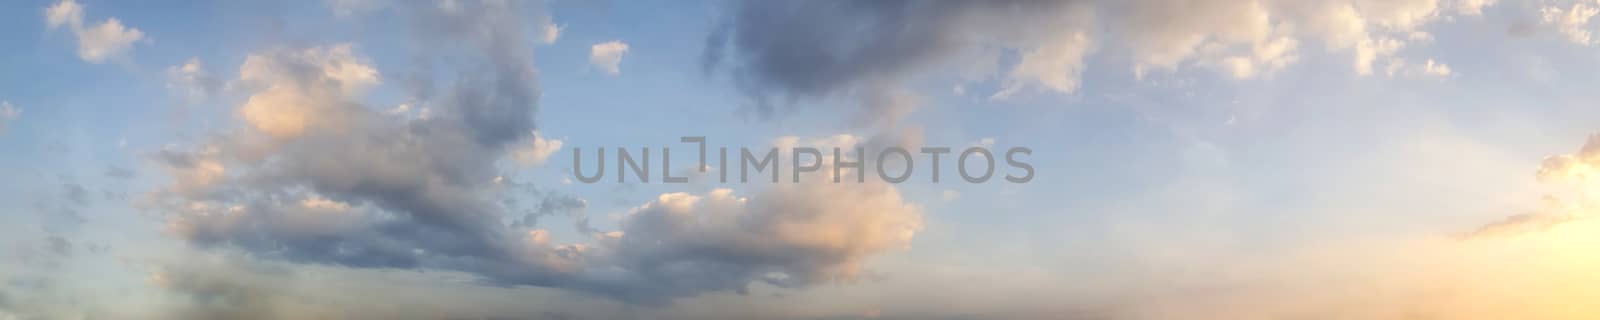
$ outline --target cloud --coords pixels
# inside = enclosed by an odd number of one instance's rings
[[[903,201],[895,189],[884,183],[863,184],[856,188],[826,183],[805,183],[797,185],[780,185],[748,198],[736,196],[728,189],[717,189],[702,195],[683,193],[662,194],[655,200],[630,210],[622,220],[620,232],[605,234],[613,260],[630,273],[622,275],[628,285],[611,288],[612,293],[635,299],[647,299],[708,291],[728,290],[743,291],[753,280],[781,287],[801,287],[824,283],[855,280],[862,277],[864,261],[871,256],[908,247],[911,239],[922,226],[920,209]]]
[[[1486,224],[1467,234],[1467,238],[1482,238],[1514,236],[1542,232],[1563,225],[1591,219],[1600,207],[1600,176],[1600,134],[1592,134],[1577,152],[1546,157],[1536,173],[1537,180],[1553,187],[1552,193],[1547,194],[1543,200],[1543,207],[1529,212],[1510,216],[1501,220]]]
[[[126,26],[117,18],[108,18],[101,23],[90,26],[84,25],[84,7],[73,0],[63,0],[45,10],[45,14],[47,27],[53,30],[65,26],[76,36],[78,43],[78,55],[82,60],[92,63],[102,63],[109,58],[120,56],[130,50],[134,42],[144,39],[143,31]]]
[[[547,139],[535,132],[531,136],[530,143],[518,148],[513,151],[513,158],[518,164],[530,166],[543,164],[549,157],[561,149],[564,141],[556,139]]]
[[[1483,9],[1492,5],[1499,1],[1496,0],[1458,0],[1456,3],[1456,8],[1459,13],[1470,16],[1481,16],[1483,13]]]
[[[239,109],[240,116],[255,129],[275,138],[286,139],[298,137],[317,127],[334,127],[352,124],[345,121],[356,121],[357,112],[342,104],[344,100],[352,98],[379,83],[379,76],[376,70],[366,65],[362,58],[354,54],[353,46],[348,43],[330,46],[309,48],[301,50],[281,50],[248,56],[240,69],[240,82],[262,89],[247,100]]]
[[[108,165],[104,173],[108,177],[127,180],[127,179],[131,179],[137,176],[137,173],[130,169],[117,166],[113,165]]]
[[[1453,75],[1453,71],[1449,66],[1443,63],[1439,63],[1432,59],[1428,59],[1419,64],[1409,63],[1406,60],[1397,58],[1390,61],[1384,72],[1388,77],[1418,77],[1447,78]]]
[[[180,65],[171,66],[166,69],[166,87],[173,92],[181,96],[189,103],[196,103],[206,100],[220,89],[222,82],[207,72],[198,58],[192,57]]]
[[[1587,30],[1589,22],[1600,10],[1595,4],[1583,2],[1571,2],[1569,6],[1564,7],[1557,4],[1548,4],[1540,8],[1541,20],[1544,24],[1554,27],[1571,42],[1584,45],[1590,45],[1595,42],[1591,38],[1591,31]]]
[[[388,5],[388,1],[374,0],[324,0],[324,5],[328,7],[336,16],[347,16],[374,11],[382,8]]]
[[[51,252],[61,256],[71,256],[73,245],[67,240],[59,236],[50,236],[48,238],[49,248]]]
[[[558,40],[565,27],[557,25],[553,23],[547,23],[540,27],[538,36],[541,42],[547,44],[552,44]]]
[[[866,257],[904,246],[920,225],[920,213],[883,182],[842,188],[829,183],[778,187],[749,198],[735,198],[729,189],[704,195],[668,194],[632,210],[616,231],[603,232],[583,224],[578,229],[596,238],[589,243],[559,244],[533,222],[507,226],[499,221],[511,211],[493,199],[505,196],[492,191],[492,162],[505,152],[520,152],[506,140],[480,140],[459,112],[470,105],[438,104],[439,118],[403,120],[360,107],[346,92],[347,84],[368,82],[367,72],[335,72],[330,70],[366,70],[346,45],[252,55],[245,63],[242,79],[257,81],[258,91],[238,108],[246,130],[218,137],[213,145],[191,151],[167,150],[158,157],[175,179],[174,184],[158,193],[167,202],[168,232],[199,246],[243,249],[273,259],[354,267],[438,269],[471,273],[495,283],[566,288],[641,303],[664,303],[672,298],[722,290],[742,290],[753,281],[793,287],[855,279]],[[584,203],[557,199],[539,204],[541,214],[582,207]],[[536,154],[555,149],[555,142],[530,134]],[[444,102],[480,100],[457,95]]]
[[[629,45],[620,41],[611,41],[597,44],[591,46],[589,61],[595,67],[611,75],[616,75],[620,73],[619,65],[621,61],[623,54],[629,50]]]
[[[375,271],[363,269],[300,265],[257,259],[239,253],[192,253],[155,259],[141,273],[146,275],[145,287],[155,289],[147,292],[157,298],[143,306],[146,314],[119,313],[119,318],[140,319],[516,319],[543,320],[610,319],[637,319],[640,312],[619,312],[614,303],[553,290],[483,286],[479,283],[465,280],[465,275],[452,272]],[[358,296],[347,292],[363,292]]]
[[[8,128],[10,123],[14,121],[21,116],[23,110],[14,106],[10,101],[0,101],[0,133],[2,133]]]
[[[47,27],[54,29],[64,25],[69,26],[81,26],[83,17],[83,7],[74,1],[61,1],[45,10]]]
[[[209,147],[198,150],[181,150],[174,148],[163,149],[150,157],[156,163],[172,178],[171,184],[156,192],[163,195],[204,198],[208,198],[227,177],[227,172],[220,158],[220,149],[213,147]]]
[[[65,183],[63,186],[65,199],[76,205],[82,206],[87,205],[89,201],[89,197],[87,189],[76,183]]]
[[[489,67],[465,71],[445,95],[423,102],[433,112],[431,117],[412,119],[392,116],[359,103],[361,93],[381,83],[381,76],[353,44],[271,49],[248,56],[239,68],[239,84],[251,95],[234,110],[243,127],[218,134],[197,147],[164,149],[156,158],[173,178],[173,184],[156,191],[157,204],[168,212],[168,232],[201,246],[234,246],[263,252],[282,260],[366,267],[412,267],[488,263],[512,264],[521,246],[508,238],[513,232],[496,222],[505,211],[488,192],[497,159],[532,132],[538,92],[522,31],[526,21],[515,15],[520,9],[513,3],[462,3],[457,6],[412,8],[425,38],[485,59]],[[455,269],[471,269],[479,266],[449,266]]]
[[[1539,181],[1577,186],[1588,186],[1588,183],[1600,180],[1600,134],[1595,134],[1588,137],[1587,141],[1574,153],[1551,156],[1545,158],[1536,175]],[[1599,193],[1600,190],[1592,190]]]
[[[1080,85],[1080,77],[1084,68],[1083,62],[1091,49],[1090,40],[1087,33],[1082,30],[1059,35],[1060,39],[1052,40],[1049,44],[1043,45],[1022,55],[1021,59],[1007,74],[1000,90],[994,93],[991,98],[1004,99],[1030,87],[1035,87],[1058,92],[1070,93],[1077,91]]]
[[[512,219],[522,209],[512,200],[496,163],[503,159],[542,160],[559,148],[560,141],[538,136],[535,125],[538,91],[525,33],[542,19],[522,19],[517,3],[487,2],[396,8],[415,11],[413,24],[432,48],[457,48],[451,54],[485,58],[485,68],[469,68],[441,95],[417,95],[416,105],[432,110],[429,117],[401,117],[363,104],[361,93],[381,84],[383,77],[354,44],[269,49],[249,55],[239,67],[239,88],[250,96],[231,110],[239,122],[190,146],[172,145],[150,156],[171,179],[169,184],[153,191],[145,205],[164,213],[166,233],[197,247],[220,252],[239,250],[259,259],[358,268],[457,271],[494,285],[562,288],[636,303],[657,304],[709,292],[742,290],[755,282],[794,288],[860,278],[866,258],[905,246],[921,225],[919,208],[905,202],[893,187],[880,182],[839,186],[830,183],[778,186],[741,198],[728,189],[704,194],[670,193],[632,209],[615,228],[590,226],[581,215],[575,227],[589,239],[563,244],[533,218]],[[531,210],[539,214],[576,213],[587,202],[552,194]]]
[[[1075,89],[1082,56],[1089,50],[1085,25],[1089,18],[1088,10],[1074,2],[1022,2],[998,3],[877,1],[838,3],[742,1],[730,8],[726,20],[708,35],[703,56],[704,69],[729,71],[736,85],[756,102],[754,106],[762,116],[770,116],[788,101],[822,100],[843,96],[870,103],[862,104],[861,109],[898,110],[871,105],[874,96],[889,96],[881,92],[899,90],[900,82],[922,73],[924,69],[964,57],[981,56],[975,49],[989,45],[1030,51],[1030,63],[1010,80],[1020,86],[1036,81],[1059,88]],[[892,117],[895,113],[886,113],[875,117]],[[1031,75],[1049,74],[1042,78],[1026,76]],[[1056,72],[1067,75],[1065,81]]]
[[[1542,232],[1563,224],[1579,220],[1585,217],[1555,212],[1535,212],[1509,216],[1502,220],[1483,225],[1467,234],[1467,238],[1482,238],[1512,236],[1521,234]]]
[[[708,34],[701,62],[708,72],[727,75],[763,116],[800,103],[850,97],[865,114],[892,120],[909,113],[898,108],[880,108],[860,97],[885,96],[911,83],[958,70],[981,70],[962,75],[964,82],[994,81],[990,98],[1003,99],[1030,92],[1070,94],[1078,91],[1089,60],[1098,55],[1116,55],[1107,61],[1128,61],[1127,70],[1140,77],[1194,67],[1213,70],[1235,79],[1265,78],[1296,63],[1310,45],[1319,45],[1328,52],[1351,54],[1352,68],[1358,75],[1374,74],[1374,66],[1387,62],[1428,25],[1448,14],[1437,0],[1372,1],[1360,0],[1270,1],[1248,0],[1205,1],[1167,0],[1110,1],[1078,1],[941,2],[877,1],[837,3],[740,1],[727,10],[726,18]],[[1493,1],[1458,3],[1454,12],[1479,12]]]

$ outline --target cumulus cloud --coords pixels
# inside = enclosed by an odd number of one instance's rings
[[[241,83],[262,88],[238,108],[239,116],[258,131],[280,139],[295,138],[316,127],[335,127],[347,124],[342,121],[351,121],[357,111],[340,104],[379,83],[378,73],[353,53],[353,46],[348,43],[324,47],[315,47],[302,50],[280,50],[264,54],[254,54],[247,57],[239,72]]]
[[[82,60],[92,63],[102,63],[109,58],[120,56],[129,50],[134,42],[144,39],[143,31],[126,26],[117,18],[108,18],[99,24],[91,25],[84,25],[84,7],[73,0],[63,0],[45,9],[46,25],[51,29],[56,29],[65,26],[74,34],[78,42],[78,55]]]
[[[561,149],[564,141],[557,139],[547,139],[535,132],[531,136],[529,143],[517,149],[513,153],[513,158],[518,164],[525,165],[538,165],[542,164],[552,155]]]
[[[637,303],[666,303],[675,298],[716,291],[739,291],[756,282],[794,288],[860,278],[866,258],[905,246],[921,224],[919,208],[905,202],[893,187],[882,182],[839,186],[828,183],[779,186],[743,197],[723,189],[704,194],[670,193],[630,210],[615,228],[589,226],[585,218],[578,223],[579,232],[589,238],[565,244],[533,219],[512,220],[517,204],[510,200],[496,162],[509,157],[541,161],[559,148],[560,142],[537,135],[535,124],[538,92],[525,30],[539,19],[521,19],[517,3],[485,2],[416,7],[415,24],[425,39],[487,60],[486,68],[470,68],[444,93],[414,102],[431,110],[430,117],[399,117],[362,104],[362,92],[382,84],[383,76],[355,46],[346,44],[270,49],[249,55],[239,68],[239,87],[250,96],[233,109],[238,126],[215,134],[191,146],[172,145],[150,157],[171,177],[169,184],[154,191],[144,204],[165,213],[166,232],[197,247],[223,251],[239,250],[266,260],[360,268],[395,268],[460,272],[500,286],[528,285],[569,289]],[[581,199],[550,197],[538,205],[537,214],[577,211],[586,205]]]
[[[1540,8],[1541,20],[1544,24],[1554,27],[1560,33],[1570,41],[1578,44],[1587,45],[1593,44],[1592,34],[1589,29],[1589,22],[1600,10],[1594,3],[1584,2],[1572,2],[1565,6],[1558,4],[1548,4]]]
[[[454,41],[470,54],[481,55],[491,67],[464,73],[447,95],[427,102],[435,116],[418,119],[396,118],[360,104],[361,93],[381,83],[381,77],[353,45],[341,44],[303,48],[272,49],[248,56],[240,67],[238,82],[252,94],[234,110],[243,127],[219,134],[199,146],[166,148],[155,157],[174,182],[158,191],[156,205],[168,212],[168,231],[195,244],[258,250],[283,260],[371,267],[412,267],[462,264],[451,268],[468,269],[487,263],[510,262],[521,249],[497,220],[505,210],[488,194],[495,163],[516,142],[525,139],[533,129],[538,91],[521,32],[524,21],[512,14],[520,9],[509,3],[462,4],[458,6],[417,8],[428,41]]]
[[[74,1],[62,1],[46,9],[45,13],[47,26],[50,28],[57,28],[63,26],[81,25],[83,17],[83,7]]]
[[[611,75],[616,75],[620,73],[620,64],[623,56],[629,49],[629,45],[620,41],[609,41],[591,46],[589,61],[595,67]]]

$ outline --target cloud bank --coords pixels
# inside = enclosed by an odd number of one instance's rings
[[[1295,64],[1302,54],[1315,49],[1348,56],[1350,70],[1359,75],[1449,75],[1447,62],[1404,57],[1398,53],[1408,46],[1426,44],[1431,37],[1425,27],[1442,20],[1479,15],[1492,1],[1403,0],[1399,1],[1335,0],[1294,1],[1246,0],[1206,1],[1166,0],[1110,1],[1054,1],[924,2],[920,1],[800,2],[739,1],[726,11],[724,20],[707,38],[701,61],[706,71],[728,75],[764,116],[801,102],[837,99],[853,100],[865,119],[901,118],[911,106],[887,104],[880,102],[931,75],[956,74],[966,82],[994,83],[990,98],[1002,99],[1029,92],[1072,94],[1081,87],[1089,59],[1126,63],[1125,69],[1139,78],[1191,68],[1216,71],[1228,78],[1249,79],[1267,77]]]
[[[743,198],[724,188],[704,194],[670,193],[630,210],[614,229],[578,228],[589,239],[563,244],[531,219],[514,222],[515,205],[497,164],[507,161],[538,163],[559,148],[560,142],[536,135],[538,89],[526,32],[536,19],[522,19],[518,3],[482,2],[408,8],[422,37],[487,61],[483,68],[469,68],[437,97],[418,94],[416,104],[431,110],[428,117],[408,117],[362,104],[363,94],[384,82],[384,76],[353,44],[271,49],[249,55],[239,67],[237,86],[250,95],[233,109],[238,125],[193,146],[172,146],[152,156],[172,181],[151,196],[153,205],[166,213],[166,232],[200,248],[241,252],[277,261],[358,268],[460,271],[492,285],[565,288],[640,304],[666,304],[673,299],[711,292],[739,292],[756,283],[794,288],[861,278],[865,261],[872,256],[904,248],[921,225],[920,209],[904,201],[893,187],[882,183],[843,187],[826,184],[779,186]]]

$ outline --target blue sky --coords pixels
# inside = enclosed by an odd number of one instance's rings
[[[1591,212],[1600,191],[1596,59],[1591,19],[1600,3],[1564,0],[1228,1],[932,2],[547,1],[135,3],[73,0],[0,3],[0,123],[0,319],[171,318],[796,319],[1325,318],[1582,319],[1600,315],[1590,302],[1600,263]],[[688,183],[581,183],[572,174],[574,149],[673,148],[672,172],[693,171],[692,145],[678,143],[682,136],[705,136],[710,147],[945,147],[1030,148],[1036,178],[1027,183],[962,183],[946,155],[938,184],[921,170],[905,183],[731,183],[697,175]]]

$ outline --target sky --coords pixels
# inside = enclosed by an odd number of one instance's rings
[[[1590,319],[1599,317],[1600,209],[1600,80],[1600,2],[1581,0],[689,1],[175,1],[25,0],[0,3],[0,319]],[[774,151],[778,180],[718,180],[719,170],[740,171],[739,150]],[[968,182],[960,169],[982,170],[981,161],[959,162],[966,150],[989,150],[996,164],[991,180]],[[622,150],[651,170],[649,182],[623,175]],[[913,172],[903,183],[876,176],[878,166]],[[695,144],[682,137],[702,137],[712,160],[701,169]],[[907,149],[907,162],[880,162],[882,152]],[[606,171],[598,182],[583,181],[598,165]],[[731,161],[714,161],[720,147],[730,149]]]

